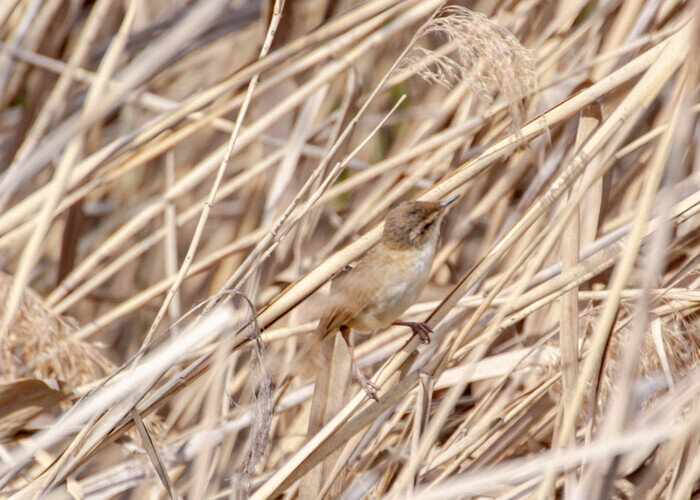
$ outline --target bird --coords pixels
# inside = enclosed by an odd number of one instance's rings
[[[316,333],[317,339],[323,341],[340,331],[349,351],[358,381],[368,397],[377,401],[378,386],[361,374],[350,338],[351,330],[366,333],[393,325],[409,327],[426,344],[430,342],[431,329],[426,323],[399,321],[399,316],[417,300],[429,279],[438,241],[440,225],[445,209],[460,196],[455,196],[440,202],[422,201],[404,201],[392,208],[387,215],[380,241],[363,255],[353,266],[347,268],[332,280],[330,294],[323,307]]]

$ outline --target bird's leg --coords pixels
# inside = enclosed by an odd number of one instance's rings
[[[429,344],[431,340],[429,335],[433,333],[431,328],[428,324],[419,322],[410,322],[396,321],[391,324],[397,326],[406,326],[410,327],[414,335],[418,335],[420,337],[422,344]]]
[[[375,392],[381,388],[364,376],[361,371],[357,362],[352,345],[349,338],[350,329],[344,325],[340,327],[340,331],[346,343],[354,366],[357,373],[358,380],[363,389],[370,398],[378,402],[378,398]]]

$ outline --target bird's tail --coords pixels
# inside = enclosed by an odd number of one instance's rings
[[[337,335],[339,320],[345,319],[340,317],[335,309],[331,309],[328,313],[321,318],[313,334],[306,338],[302,348],[289,363],[279,363],[268,368],[280,386],[294,376],[315,380],[317,372],[329,363],[331,353],[323,350],[323,346],[330,339]],[[324,298],[324,308],[329,309],[328,304],[330,299]]]
[[[342,408],[346,400],[352,377],[352,364],[345,342],[334,323],[333,317],[323,317],[315,332],[305,341],[303,346],[290,363],[280,363],[268,369],[279,386],[284,385],[294,377],[314,380],[315,384],[307,430],[307,439],[312,437]],[[334,454],[307,473],[300,484],[299,499],[316,499],[318,493],[329,476],[332,467]]]
[[[339,335],[335,334],[326,337],[327,341],[321,340],[318,359],[321,363],[314,368],[315,374],[315,387],[312,400],[307,431],[307,440],[314,436],[317,432],[341,410],[346,401],[348,388],[351,384],[351,360],[344,339]],[[334,453],[306,474],[300,485],[299,498],[306,499],[315,499],[329,477],[334,463],[337,458]],[[336,492],[332,488],[329,492],[332,498]],[[322,339],[324,337],[318,336],[316,338]]]
[[[278,386],[282,386],[294,377],[299,377],[305,379],[315,379],[316,370],[323,365],[322,352],[322,346],[327,339],[317,331],[305,339],[302,347],[294,356],[290,362],[282,362],[271,360],[268,370],[272,375]]]

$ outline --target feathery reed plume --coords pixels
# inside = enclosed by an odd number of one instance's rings
[[[660,317],[649,323],[649,329],[645,332],[636,374],[639,379],[650,381],[657,377],[660,383],[651,383],[640,397],[641,405],[645,406],[665,392],[700,366],[700,329],[695,322],[679,313],[671,312],[668,316]],[[629,335],[629,326],[625,324],[612,333],[597,387],[593,385],[588,387],[581,410],[581,418],[589,418],[594,415],[587,415],[587,408],[594,408],[596,419],[604,414],[614,383],[615,371]],[[548,378],[559,372],[559,357],[549,357],[541,367],[541,377]],[[595,309],[592,308],[580,316],[580,330],[586,337],[591,334],[594,318]],[[560,396],[562,388],[559,381],[552,389],[555,395]],[[584,338],[583,345],[585,350],[589,338]],[[558,343],[553,341],[548,344],[554,347]],[[591,401],[596,391],[596,402]]]
[[[490,105],[498,95],[502,95],[507,104],[514,124],[519,126],[523,120],[523,99],[538,86],[535,71],[536,62],[534,56],[510,31],[489,19],[484,15],[460,6],[450,6],[443,9],[440,14],[429,21],[421,28],[416,36],[418,40],[434,35],[447,38],[454,46],[453,55],[443,54],[417,44],[404,61],[403,66],[417,69],[419,75],[428,81],[450,88],[464,81],[476,95]]]
[[[55,379],[63,381],[73,388],[100,378],[112,372],[115,367],[91,345],[77,338],[73,334],[77,329],[66,319],[54,313],[37,293],[30,289],[26,289],[13,325],[1,345],[0,381],[10,381],[20,378]],[[0,272],[0,304],[5,304],[12,282],[11,276]]]

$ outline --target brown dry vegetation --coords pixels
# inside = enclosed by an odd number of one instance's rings
[[[0,4],[0,431],[0,496],[18,498],[272,497],[417,498],[687,498],[698,493],[700,472],[700,277],[699,20],[696,0],[450,2],[449,9],[437,0],[98,0],[3,0]],[[381,387],[379,404],[368,400],[355,382],[335,393],[324,425],[307,434],[315,359],[293,361],[315,327],[313,292],[378,241],[385,211],[402,199],[436,200],[462,194],[446,218],[429,288],[403,319],[427,320],[436,332],[428,347],[399,327],[354,340],[362,368]]]

